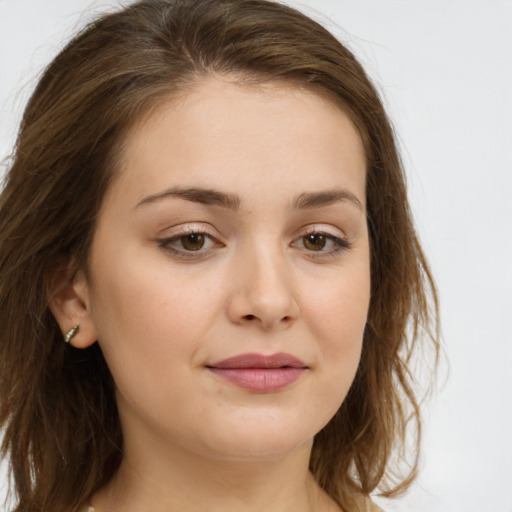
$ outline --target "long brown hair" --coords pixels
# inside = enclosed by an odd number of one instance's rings
[[[72,263],[77,269],[85,266],[97,215],[104,194],[116,171],[117,157],[126,131],[150,109],[212,73],[234,76],[241,83],[285,82],[326,95],[345,110],[361,134],[367,157],[367,203],[371,250],[371,301],[361,360],[354,383],[338,412],[315,438],[310,467],[320,485],[344,508],[350,510],[356,496],[378,490],[389,496],[408,486],[416,474],[419,434],[409,467],[399,475],[393,454],[405,454],[405,438],[410,426],[420,434],[419,407],[410,366],[415,347],[431,345],[436,356],[438,347],[436,291],[412,222],[406,196],[405,179],[390,124],[376,90],[351,52],[320,25],[292,8],[265,0],[143,0],[91,23],[63,49],[43,74],[25,110],[14,153],[0,201],[0,426],[4,429],[3,456],[9,455],[17,511],[75,512],[114,475],[122,459],[123,443],[111,376],[97,343],[84,351],[65,345],[57,324],[49,311],[47,296],[49,281],[56,270]]]

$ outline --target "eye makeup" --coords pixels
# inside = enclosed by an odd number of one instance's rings
[[[220,248],[224,248],[226,246],[201,226],[195,227],[188,225],[185,229],[172,236],[161,238],[157,240],[159,247],[169,253],[174,258],[185,260],[201,260],[207,257]],[[338,256],[342,252],[350,249],[352,245],[349,241],[326,231],[313,229],[304,233],[289,245],[304,252],[308,258],[315,259],[334,257]]]

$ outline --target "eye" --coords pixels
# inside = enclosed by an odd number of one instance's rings
[[[215,247],[224,245],[207,232],[196,230],[189,227],[185,232],[179,233],[174,236],[169,237],[158,240],[159,246],[166,251],[172,253],[174,257],[183,258],[200,258],[206,256]]]
[[[304,245],[306,249],[316,251],[320,251],[324,250],[328,242],[332,242],[325,234],[319,233],[313,233],[302,237]]]
[[[207,235],[203,233],[192,233],[187,235],[181,236],[177,239],[181,245],[184,250],[191,251],[197,251],[203,248],[207,239]]]
[[[317,257],[334,256],[342,251],[350,248],[351,244],[346,240],[329,233],[313,231],[315,232],[308,233],[299,238],[293,245],[295,247],[303,248],[310,253],[319,253],[317,254],[310,254],[310,257]]]

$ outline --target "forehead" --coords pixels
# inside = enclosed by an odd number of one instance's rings
[[[210,78],[171,98],[155,107],[136,123],[125,137],[119,167],[121,181],[127,184],[137,182],[141,193],[154,194],[155,189],[168,187],[171,181],[178,179],[185,185],[200,183],[205,186],[215,188],[224,180],[240,186],[262,181],[270,186],[282,184],[283,179],[289,182],[295,175],[305,189],[331,186],[324,181],[338,181],[342,177],[358,191],[364,204],[365,160],[362,142],[356,128],[344,111],[325,95],[284,83],[270,83],[254,85],[241,84],[228,79]]]

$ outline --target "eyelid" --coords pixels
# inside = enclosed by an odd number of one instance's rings
[[[311,226],[311,225],[302,229],[301,234],[293,240],[292,246],[301,240],[308,236],[315,235],[323,235],[332,242],[334,243],[334,248],[327,250],[318,250],[320,251],[309,250],[305,248],[303,250],[309,258],[314,259],[333,257],[340,255],[340,253],[350,249],[352,244],[341,230],[338,228],[331,227],[340,233],[336,234],[331,232],[331,228],[324,225],[317,225]]]
[[[158,234],[158,239],[169,239],[181,236],[185,236],[189,234],[198,234],[203,233],[208,235],[214,238],[219,238],[220,235],[218,233],[210,224],[201,222],[187,222],[187,223],[169,227],[161,231],[159,235]]]
[[[219,235],[211,233],[212,229],[208,225],[202,224],[193,224],[189,223],[178,227],[174,233],[156,239],[162,249],[170,253],[177,258],[187,260],[200,260],[209,256],[213,250],[226,246],[223,242],[219,241]],[[339,229],[332,226],[318,225],[310,225],[301,229],[301,233],[295,237],[290,245],[301,250],[311,259],[316,259],[332,257],[351,248],[352,244],[343,233]],[[205,235],[213,244],[213,246],[205,249],[202,247],[196,250],[179,249],[170,245],[178,241],[182,238],[192,234]],[[330,249],[325,250],[321,249],[317,251],[310,249],[297,247],[296,244],[308,236],[322,235],[331,242],[335,246]],[[335,228],[338,234],[332,232]]]
[[[207,238],[213,242],[216,248],[222,247],[225,245],[220,241],[218,239],[218,235],[212,233],[212,229],[206,225],[202,224],[201,225],[189,223],[184,226],[177,227],[176,231],[171,233],[167,236],[159,236],[156,240],[161,248],[165,251],[172,254],[176,258],[186,260],[199,260],[208,256],[214,248],[204,249],[201,248],[196,251],[188,251],[184,249],[181,250],[171,246],[171,243],[178,241],[181,238],[193,234],[197,234],[206,235]]]
[[[318,223],[313,224],[309,224],[305,226],[300,229],[299,233],[302,233],[298,236],[305,236],[311,234],[323,234],[342,239],[347,240],[345,233],[339,228],[335,226],[328,224]]]

